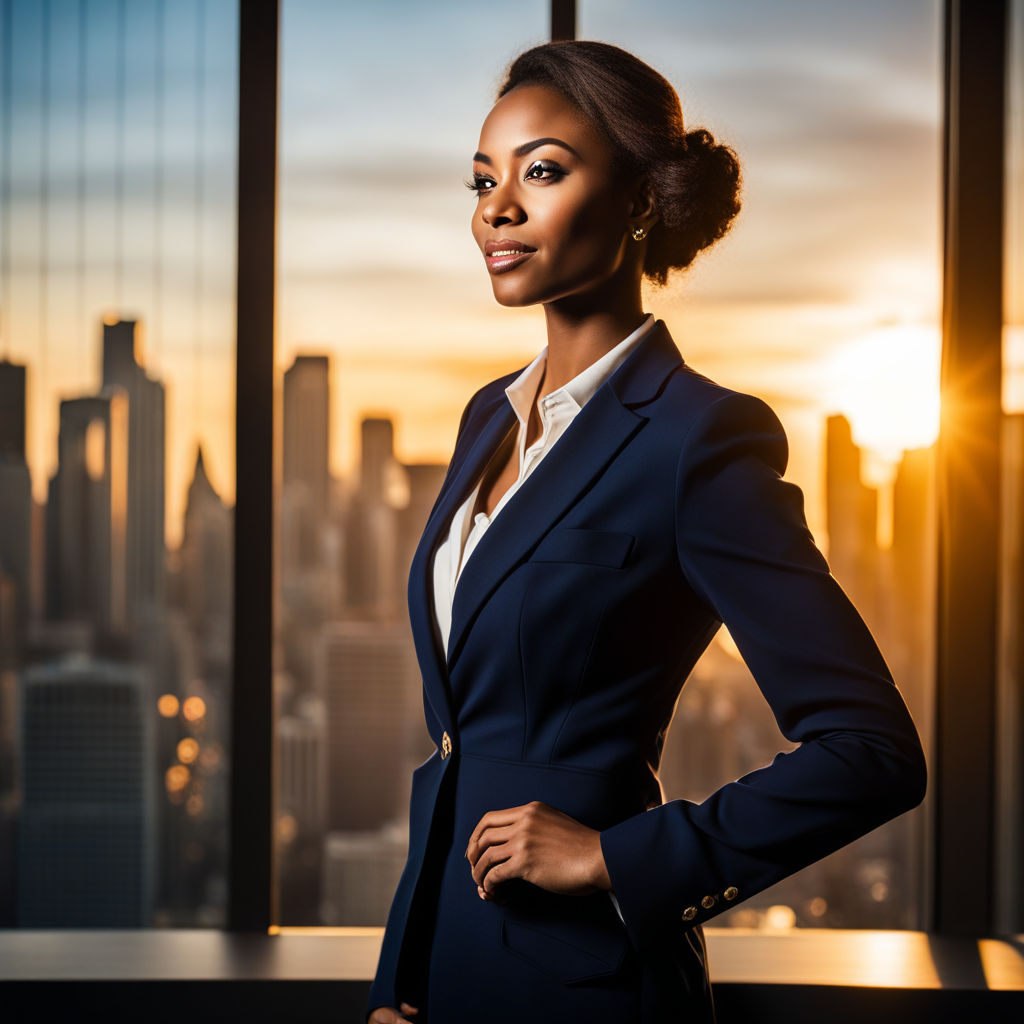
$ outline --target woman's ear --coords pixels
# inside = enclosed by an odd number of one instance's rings
[[[635,186],[630,218],[639,222],[648,230],[659,218],[656,208],[654,196],[648,178],[644,176],[638,180]]]

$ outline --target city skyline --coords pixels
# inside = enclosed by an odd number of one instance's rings
[[[115,577],[132,580],[131,499],[153,465],[130,454],[159,434],[162,386],[136,359],[135,323],[106,324],[103,360],[110,378],[97,394],[72,400],[62,412],[62,461],[53,492],[62,501],[37,511],[46,523],[46,551],[33,547],[30,565],[11,563],[0,545],[0,626],[5,618],[4,597],[24,593],[41,574],[49,581],[43,607],[0,651],[0,659],[25,652],[0,684],[15,690],[33,724],[22,750],[15,734],[0,737],[0,764],[11,746],[24,769],[46,778],[48,790],[32,789],[23,803],[27,835],[18,857],[33,859],[30,889],[16,891],[19,920],[59,924],[65,902],[69,920],[174,924],[221,922],[226,735],[224,718],[230,675],[232,516],[208,480],[201,452],[194,463],[183,549],[167,555],[167,586],[137,623],[110,613]],[[429,752],[404,598],[409,562],[443,478],[444,463],[403,464],[397,457],[393,422],[368,416],[360,424],[360,473],[344,491],[330,487],[326,442],[333,398],[327,358],[301,355],[284,374],[283,477],[276,499],[279,567],[274,657],[280,790],[276,811],[282,924],[375,924],[382,920],[402,866],[411,771]],[[903,457],[893,491],[891,544],[878,544],[879,491],[861,478],[861,454],[845,416],[833,415],[825,425],[829,564],[872,628],[916,717],[926,716],[933,628],[927,598],[934,588],[933,446]],[[681,696],[660,769],[666,795],[695,799],[769,759],[783,741],[734,642],[723,628],[698,663]],[[907,927],[914,921],[913,828],[902,821],[787,881],[722,921],[740,927],[772,926],[784,908],[791,925]],[[71,879],[55,901],[49,879],[61,877],[73,821],[93,830],[116,811],[117,793],[92,816],[78,814],[79,789],[106,779],[129,752],[146,777],[150,810],[129,809],[132,825],[109,850],[151,889],[120,906],[100,861],[89,868],[103,884]],[[55,735],[93,736],[78,720],[82,714],[103,715],[122,678],[138,679],[132,713],[81,765],[54,758]],[[23,463],[23,421],[16,415],[0,419],[0,470]],[[5,408],[23,409],[21,368],[0,361]],[[0,503],[0,517],[17,528],[31,499],[25,488]],[[9,834],[18,801],[0,800],[0,835]],[[159,515],[151,503],[138,505],[136,535]],[[149,527],[147,563],[163,557],[163,540]],[[75,599],[84,572],[96,597]],[[50,572],[51,551],[60,554],[61,573]],[[118,492],[127,504],[115,516]],[[63,527],[86,524],[87,534]]]

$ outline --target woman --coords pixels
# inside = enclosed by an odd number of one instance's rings
[[[782,479],[788,454],[785,430],[763,400],[718,385],[686,364],[663,322],[642,313],[641,279],[662,283],[723,234],[738,210],[736,157],[703,130],[684,132],[677,94],[658,73],[618,47],[594,42],[558,42],[532,48],[515,59],[482,128],[470,186],[477,195],[472,226],[500,305],[543,305],[548,345],[529,365],[479,389],[463,412],[451,465],[411,566],[408,603],[423,681],[427,727],[439,748],[413,773],[408,860],[392,904],[367,1014],[372,1024],[494,1022],[714,1020],[701,924],[921,801],[926,769],[916,730],[871,634],[829,570],[805,523],[800,488]],[[724,621],[795,750],[719,790],[701,804],[663,798],[656,767],[683,680]]]

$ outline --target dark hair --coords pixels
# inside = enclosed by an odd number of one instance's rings
[[[653,68],[625,50],[604,42],[572,40],[546,43],[524,51],[510,64],[497,99],[522,84],[539,84],[557,90],[608,138],[614,152],[616,170],[625,175],[647,172],[659,218],[650,231],[643,274],[658,285],[665,285],[669,271],[687,267],[699,252],[724,236],[739,209],[740,164],[732,148],[717,143],[706,129],[685,130],[678,94],[669,82]]]

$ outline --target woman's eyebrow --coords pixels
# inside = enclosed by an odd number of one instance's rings
[[[579,158],[579,153],[570,145],[562,140],[552,137],[543,137],[522,144],[515,149],[513,155],[516,157],[520,157],[545,144],[551,144],[561,146]],[[473,157],[474,161],[492,165],[491,159],[486,155],[480,152],[476,152]]]

